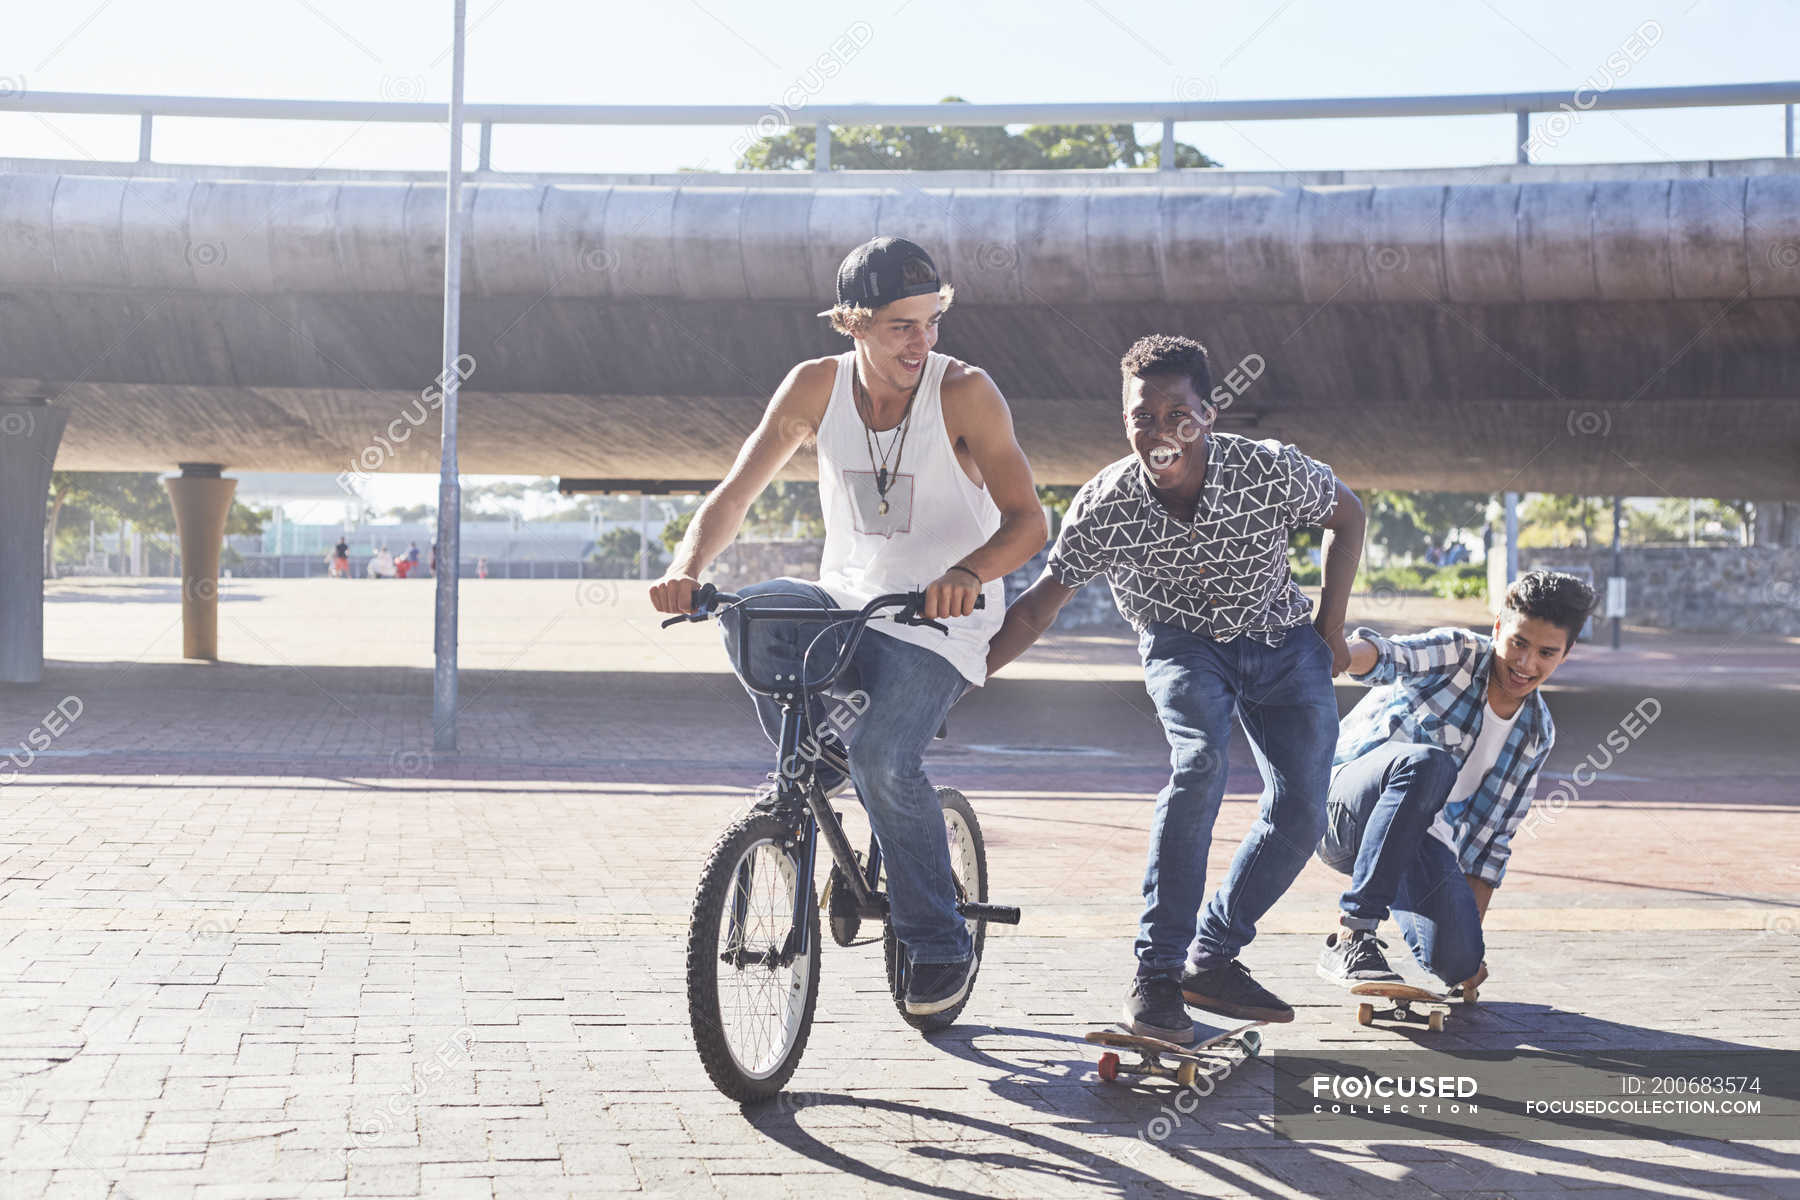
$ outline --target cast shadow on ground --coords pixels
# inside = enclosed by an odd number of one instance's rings
[[[996,1102],[994,1120],[868,1097],[829,1093],[794,1093],[746,1116],[768,1137],[823,1164],[861,1178],[955,1200],[1018,1190],[1017,1170],[1033,1172],[1049,1185],[1120,1195],[1167,1190],[1175,1173],[1224,1190],[1271,1198],[1303,1192],[1356,1195],[1375,1187],[1385,1194],[1495,1196],[1523,1189],[1625,1188],[1654,1182],[1727,1193],[1755,1181],[1768,1170],[1800,1171],[1800,1156],[1762,1144],[1681,1138],[1682,1148],[1720,1160],[1720,1166],[1678,1165],[1634,1155],[1617,1122],[1595,1117],[1571,1128],[1569,1141],[1468,1140],[1466,1127],[1424,1125],[1429,1140],[1297,1141],[1277,1138],[1270,1127],[1271,1085],[1267,1059],[1259,1059],[1188,1106],[1175,1105],[1180,1090],[1162,1082],[1102,1085],[1093,1074],[1094,1049],[1073,1034],[1008,1027],[962,1027],[928,1039],[936,1048],[1000,1073],[988,1083]],[[1395,1044],[1437,1046],[1453,1059],[1461,1052],[1518,1051],[1552,1064],[1571,1061],[1578,1047],[1756,1052],[1766,1048],[1588,1018],[1538,1004],[1491,1004],[1493,1019],[1477,1024],[1459,1044],[1416,1039]],[[1097,1151],[1051,1135],[1061,1129],[1114,1139]],[[1308,1049],[1309,1059],[1371,1049],[1364,1043]],[[1005,1113],[1011,1104],[1042,1114],[1028,1123]],[[1471,1144],[1516,1160],[1499,1164],[1465,1148]],[[1554,1025],[1551,1039],[1531,1035],[1531,1028]],[[1359,1169],[1358,1160],[1387,1164],[1378,1171]]]

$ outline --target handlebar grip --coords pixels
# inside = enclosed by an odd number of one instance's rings
[[[696,589],[691,599],[692,609],[689,613],[679,614],[661,622],[661,627],[666,629],[677,623],[705,621],[711,615],[709,609],[719,593],[713,583],[707,582]]]

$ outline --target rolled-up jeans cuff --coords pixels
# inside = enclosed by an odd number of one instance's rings
[[[1361,931],[1374,931],[1378,928],[1380,923],[1379,919],[1347,916],[1340,916],[1340,925],[1345,929]]]

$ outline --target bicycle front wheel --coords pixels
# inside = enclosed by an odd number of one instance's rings
[[[820,953],[819,914],[810,879],[804,879],[791,845],[794,835],[788,824],[768,813],[755,813],[733,824],[718,840],[702,872],[690,920],[686,965],[690,1021],[698,1052],[709,1077],[724,1094],[742,1103],[765,1100],[778,1094],[800,1062],[817,1001]],[[795,900],[805,889],[804,951],[794,922]]]

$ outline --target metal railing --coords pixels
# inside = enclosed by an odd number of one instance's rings
[[[1599,90],[1586,86],[1570,91],[1395,97],[1018,104],[810,104],[793,111],[778,105],[609,105],[465,104],[463,120],[480,127],[478,171],[491,171],[492,129],[499,125],[641,126],[646,125],[742,126],[757,130],[815,127],[815,171],[830,171],[831,128],[852,125],[972,127],[1038,124],[1161,124],[1161,168],[1174,169],[1177,123],[1495,115],[1516,116],[1516,162],[1528,164],[1533,114],[1733,106],[1783,106],[1786,156],[1795,156],[1795,108],[1800,102],[1800,80],[1761,83]],[[140,122],[138,162],[152,162],[153,121],[159,117],[378,122],[444,125],[447,106],[428,102],[300,100],[19,91],[0,93],[0,112],[138,116]]]

